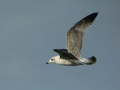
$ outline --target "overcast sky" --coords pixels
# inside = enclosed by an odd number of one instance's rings
[[[120,88],[120,0],[0,0],[0,90],[119,90]],[[87,58],[93,56],[97,56],[97,63],[93,65],[89,66],[86,65],[82,66],[72,67],[62,66],[54,64],[50,64],[46,65],[45,63],[53,56],[57,55],[57,53],[53,52],[53,49],[65,48],[66,39],[65,38],[66,32],[77,22],[81,19],[94,12],[99,12],[99,14],[92,25],[89,28],[86,34],[85,34],[82,51],[82,56]]]

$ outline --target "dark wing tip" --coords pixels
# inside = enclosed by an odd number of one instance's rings
[[[93,12],[95,13],[90,14],[82,19],[83,20],[78,21],[71,29],[69,32],[75,28],[76,27],[80,26],[84,24],[85,25],[90,26],[86,24],[88,23],[91,24],[92,24],[92,23],[95,19],[98,14],[98,12]]]
[[[53,49],[53,51],[56,51],[58,49]]]
[[[53,51],[57,52],[60,56],[60,58],[66,59],[70,60],[68,59],[76,59],[74,60],[78,59],[73,55],[66,50],[68,49],[54,49]]]
[[[98,12],[93,12],[95,13],[91,13],[97,15],[98,15]]]
[[[88,22],[93,22],[96,17],[98,14],[98,12],[95,12],[89,15],[82,19]]]
[[[58,52],[59,51],[63,51],[68,52],[68,50],[66,49],[53,49],[53,51]]]
[[[89,15],[91,15],[91,19],[93,16],[93,18],[97,18],[96,17],[98,14],[98,12],[95,12]]]

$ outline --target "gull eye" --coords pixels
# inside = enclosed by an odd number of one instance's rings
[[[51,59],[52,62],[54,59]]]

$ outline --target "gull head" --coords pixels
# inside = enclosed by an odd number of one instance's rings
[[[58,59],[59,61],[60,56],[56,56],[52,57],[48,62],[45,63],[47,64],[52,63],[56,63],[57,61]]]

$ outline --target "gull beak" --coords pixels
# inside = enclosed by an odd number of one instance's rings
[[[50,60],[45,63],[47,64],[51,63],[50,62]]]
[[[49,64],[49,60],[48,62],[45,63],[48,64]]]
[[[54,61],[50,59],[50,60],[47,61],[46,64],[53,63],[54,63]]]

